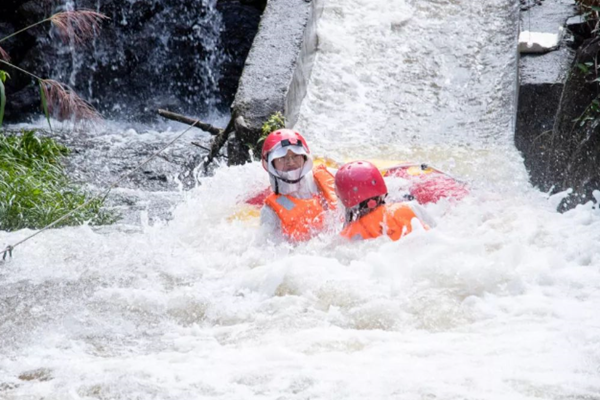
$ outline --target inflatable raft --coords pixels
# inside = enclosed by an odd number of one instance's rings
[[[459,201],[467,195],[469,191],[466,183],[435,167],[425,164],[380,160],[372,160],[373,164],[377,166],[388,183],[389,195],[389,202],[414,200],[421,204],[436,203],[442,199],[448,199],[454,201]],[[272,192],[269,186],[258,193],[254,193],[239,202],[238,209],[229,219],[234,220],[251,220],[258,217],[265,200]],[[334,170],[344,164],[329,159],[317,158],[313,161],[315,165],[323,164]],[[389,181],[399,181],[400,184],[389,185]]]

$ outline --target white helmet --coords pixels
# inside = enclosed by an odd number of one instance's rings
[[[285,194],[297,190],[299,183],[308,173],[312,171],[313,163],[310,151],[303,137],[298,133],[292,130],[286,129],[280,129],[269,134],[264,143],[262,152],[263,166],[269,173],[272,189],[277,193],[281,193]],[[305,162],[302,168],[290,171],[279,171],[274,166],[273,161],[278,158],[284,157],[289,150],[294,153],[305,157]]]

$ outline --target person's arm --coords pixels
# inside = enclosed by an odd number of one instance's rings
[[[419,220],[426,224],[428,227],[432,228],[436,226],[437,224],[435,220],[425,209],[425,208],[416,202],[410,202],[410,206],[413,211]]]
[[[269,206],[265,205],[261,208],[260,217],[260,225],[266,232],[270,233],[277,232],[281,233],[281,222],[279,218],[275,212]]]

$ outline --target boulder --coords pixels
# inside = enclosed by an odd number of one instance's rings
[[[235,139],[229,142],[229,163],[236,164],[248,161],[250,157],[249,149],[253,148],[259,140],[263,123],[275,112],[281,112],[285,115],[287,126],[293,126],[296,121],[301,103],[305,95],[317,44],[316,35],[316,23],[322,11],[322,0],[303,1],[293,0],[269,1],[261,19],[260,27],[248,56],[232,107],[232,115],[234,119],[242,117],[246,124],[247,129],[235,133]]]

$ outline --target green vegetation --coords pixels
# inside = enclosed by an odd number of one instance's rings
[[[282,113],[278,111],[270,116],[262,125],[262,129],[261,135],[257,143],[257,148],[261,148],[262,144],[268,135],[275,130],[285,128],[285,122],[286,124],[285,118]]]
[[[15,230],[25,228],[40,229],[75,209],[90,199],[90,195],[71,183],[60,164],[60,160],[69,153],[68,149],[49,138],[38,138],[33,131],[26,131],[19,135],[7,136],[0,134],[0,230]],[[55,226],[77,225],[87,222],[91,224],[105,224],[115,222],[116,216],[101,209],[102,200],[96,199]]]
[[[283,114],[278,111],[271,115],[263,124],[261,128],[261,135],[256,143],[251,142],[244,144],[253,151],[258,149],[256,156],[260,158],[260,153],[264,141],[269,134],[275,130],[285,128],[285,118]]]
[[[285,128],[285,118],[282,113],[278,111],[270,116],[264,123],[262,127],[262,137],[266,138],[268,134],[278,129]]]
[[[585,78],[586,85],[593,85],[593,90],[598,93],[588,105],[580,116],[573,121],[581,127],[588,125],[593,129],[600,124],[600,60],[596,41],[600,39],[600,0],[575,0],[583,16],[587,22],[589,32],[585,35],[587,40],[583,42],[578,54],[576,66],[581,72]]]
[[[4,116],[4,112],[6,103],[5,88],[4,83],[6,79],[10,77],[5,71],[1,70],[0,71],[0,129],[2,126],[2,124]]]

